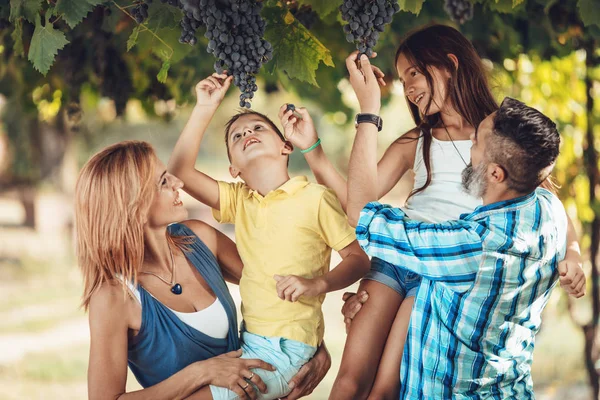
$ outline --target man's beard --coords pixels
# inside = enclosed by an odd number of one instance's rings
[[[477,167],[473,168],[471,161],[467,166],[462,172],[462,185],[464,190],[472,196],[478,198],[482,198],[485,194],[487,190],[487,181],[485,178],[485,173],[486,173],[488,164],[480,163]]]

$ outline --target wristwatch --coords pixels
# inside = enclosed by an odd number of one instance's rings
[[[373,114],[363,113],[358,113],[355,118],[355,127],[357,128],[359,123],[371,123],[377,126],[379,132],[380,130],[381,132],[383,122],[381,117],[377,115]]]

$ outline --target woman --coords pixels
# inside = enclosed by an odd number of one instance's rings
[[[208,384],[229,388],[245,400],[257,398],[250,382],[265,391],[264,384],[251,368],[273,369],[262,360],[240,359],[235,306],[225,284],[225,279],[238,284],[242,265],[234,243],[221,233],[201,221],[191,220],[178,224],[188,216],[179,197],[182,182],[168,172],[147,142],[129,141],[109,146],[91,158],[82,169],[76,187],[77,257],[84,276],[83,307],[89,311],[91,342],[88,375],[89,398],[164,399],[182,398],[211,399]],[[310,392],[326,373],[330,362],[326,349],[322,347],[315,356],[295,378],[295,388],[288,398],[297,398]],[[126,394],[127,364],[144,389]]]

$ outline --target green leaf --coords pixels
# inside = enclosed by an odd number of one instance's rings
[[[136,45],[140,31],[142,25],[137,25],[133,30],[127,42],[127,52],[128,52]]]
[[[263,9],[263,15],[268,22],[264,37],[273,45],[273,60],[266,65],[271,74],[278,69],[285,71],[290,77],[307,82],[318,87],[315,75],[321,61],[328,66],[334,66],[330,51],[300,23],[294,19],[293,15],[279,7],[271,7]]]
[[[58,0],[56,4],[55,13],[58,15],[62,14],[64,19],[71,28],[73,28],[82,21],[95,6],[103,2],[103,0]]]
[[[596,25],[600,26],[600,7],[596,0],[579,0],[578,3],[579,13],[582,20],[585,26]]]
[[[341,0],[298,0],[298,5],[307,5],[311,6],[312,10],[319,14],[319,17],[322,18],[330,14],[331,12],[336,11],[343,1]]]
[[[20,18],[24,18],[33,23],[35,22],[36,15],[40,15],[39,14],[41,7],[42,0],[11,0],[10,5],[10,16],[9,18],[10,22],[13,22]]]
[[[17,20],[14,24],[14,29],[11,35],[12,40],[13,38],[14,44],[14,50],[15,54],[19,56],[24,57],[24,49],[22,35],[23,37],[23,24],[22,20]]]
[[[425,0],[399,0],[398,3],[400,7],[400,10],[410,12],[416,15],[420,13],[422,7]]]
[[[513,3],[514,0],[493,0],[487,3],[490,9],[490,10],[499,12],[500,13],[508,14],[512,14],[514,6]]]
[[[65,37],[64,33],[58,30],[54,29],[54,26],[46,21],[44,26],[42,26],[40,16],[36,15],[35,29],[31,41],[28,57],[29,61],[33,64],[34,68],[45,76],[54,62],[58,50],[62,49],[69,41]]]
[[[157,75],[157,80],[162,83],[165,83],[167,79],[169,70],[171,65],[168,61],[164,61],[160,70],[158,74]]]
[[[513,8],[517,7],[518,6],[526,0],[513,0],[513,5],[512,3]]]

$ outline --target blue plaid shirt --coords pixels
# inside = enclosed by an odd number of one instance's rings
[[[374,202],[367,204],[361,213],[356,231],[359,242],[368,255],[380,258],[399,267],[418,273],[423,279],[415,301],[402,362],[400,399],[534,399],[531,369],[535,335],[539,330],[542,311],[557,280],[557,263],[565,257],[567,221],[563,206],[555,196],[541,188],[526,196],[479,207],[473,213],[462,215],[460,220],[434,224],[408,220],[402,210]]]

